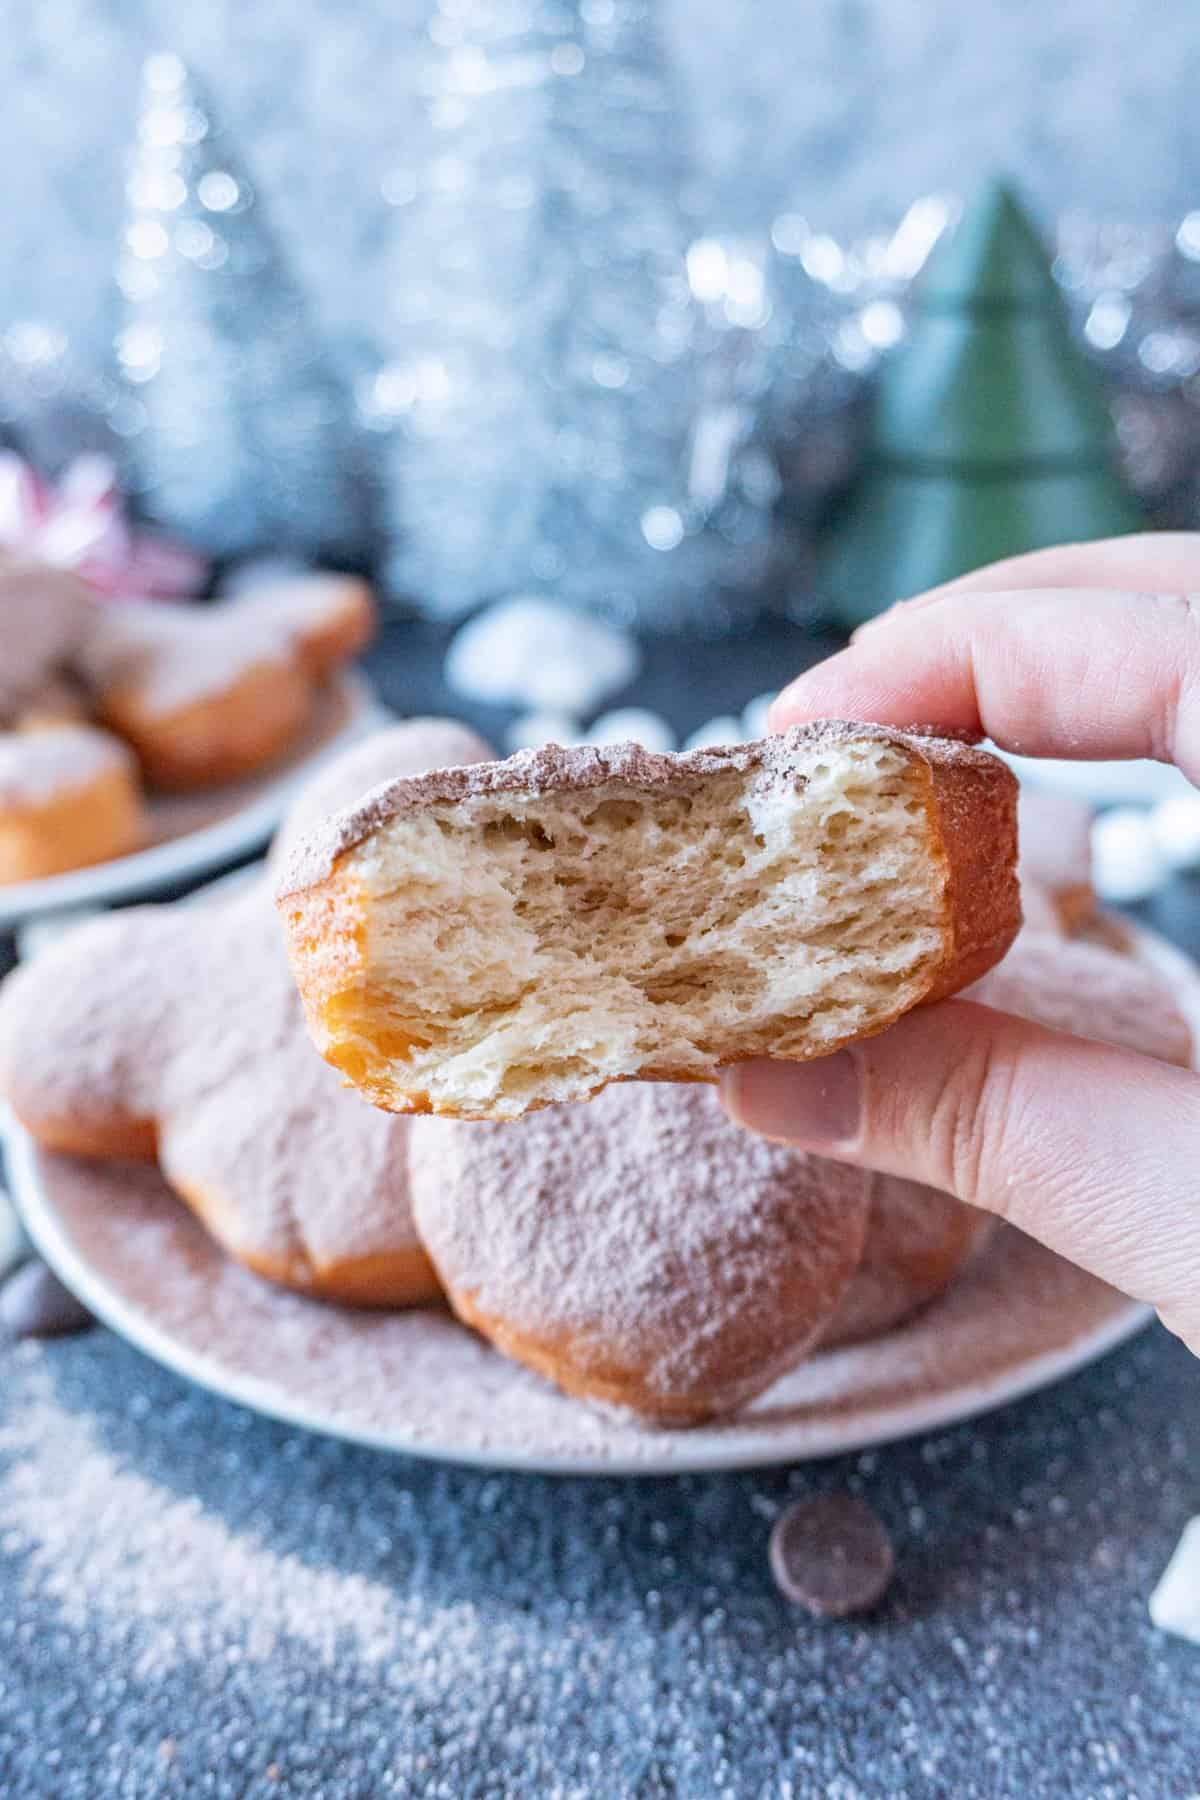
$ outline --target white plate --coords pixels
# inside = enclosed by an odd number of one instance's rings
[[[252,854],[270,839],[296,789],[322,761],[386,722],[390,716],[361,672],[347,671],[330,681],[313,722],[285,762],[276,764],[263,776],[193,795],[148,797],[152,844],[137,853],[46,879],[0,886],[0,930],[37,915],[133,900],[190,881]]]
[[[848,1452],[956,1423],[1038,1390],[1086,1366],[1143,1328],[1150,1312],[1006,1226],[945,1296],[897,1330],[868,1344],[814,1355],[733,1420],[688,1431],[650,1430],[569,1399],[492,1350],[440,1309],[371,1315],[323,1305],[268,1286],[226,1259],[151,1167],[87,1162],[43,1151],[10,1119],[4,1133],[13,1192],[27,1229],[44,1257],[102,1320],[153,1358],[216,1393],[286,1422],[384,1450],[480,1466],[561,1474],[664,1474],[770,1465]],[[1200,1041],[1200,976],[1186,957],[1148,932],[1136,933],[1136,953],[1163,971]]]

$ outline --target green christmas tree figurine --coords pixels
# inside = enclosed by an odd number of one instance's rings
[[[949,237],[937,246],[915,291],[906,339],[882,369],[870,444],[862,474],[827,528],[822,567],[823,594],[841,623],[850,629],[893,603],[998,558],[1064,541],[1090,539],[1137,529],[1146,523],[1115,473],[1113,429],[1103,394],[1073,341],[1043,243],[1012,193],[998,181],[988,186]]]

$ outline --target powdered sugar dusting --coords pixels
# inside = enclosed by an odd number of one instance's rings
[[[485,795],[545,793],[586,790],[611,782],[636,788],[685,793],[721,773],[759,774],[768,786],[794,775],[794,761],[857,741],[897,745],[936,767],[967,764],[1015,790],[1015,779],[1000,760],[959,740],[892,730],[868,723],[824,719],[752,743],[683,753],[653,753],[634,743],[566,748],[554,744],[519,752],[505,760],[403,777],[368,794],[357,806],[336,816],[302,842],[282,871],[277,891],[281,897],[327,879],[336,859],[398,813]]]
[[[96,921],[71,935],[14,975],[0,999],[0,1070],[6,1092],[19,1113],[35,1121],[49,1116],[103,1120],[111,1116],[158,1119],[163,1167],[186,1188],[223,1201],[232,1241],[251,1255],[293,1268],[304,1257],[319,1268],[334,1260],[417,1248],[406,1192],[406,1122],[377,1112],[343,1086],[310,1045],[268,895],[258,884],[232,902],[207,908],[147,908]]]
[[[252,1531],[233,1532],[192,1497],[180,1497],[127,1467],[100,1443],[88,1418],[69,1412],[56,1401],[48,1371],[37,1370],[13,1422],[0,1433],[0,1449],[9,1459],[0,1483],[0,1504],[8,1548],[27,1551],[24,1581],[54,1600],[64,1624],[80,1630],[102,1622],[111,1640],[136,1647],[135,1675],[154,1677],[184,1661],[222,1657],[233,1645],[242,1660],[265,1664],[287,1639],[303,1645],[327,1668],[347,1654],[369,1668],[388,1661],[399,1644],[402,1610],[391,1588],[354,1573],[310,1567],[298,1556],[275,1553]]]
[[[273,868],[283,867],[297,844],[327,819],[353,805],[366,794],[403,773],[488,760],[492,748],[476,732],[455,720],[433,717],[414,717],[377,731],[336,759],[304,786],[272,844],[269,861]]]
[[[0,734],[0,805],[11,807],[32,807],[46,804],[58,794],[89,785],[107,773],[124,769],[134,772],[134,757],[124,744],[107,732],[84,726],[65,725],[16,734]]]
[[[284,663],[290,658],[296,636],[296,625],[277,608],[258,605],[249,598],[197,607],[181,603],[131,601],[98,609],[82,655],[87,679],[100,691],[129,683],[138,686],[139,705],[148,713],[162,715],[226,689],[255,665]]]
[[[1071,941],[1025,932],[1018,939],[1006,958],[963,996],[1053,1029],[1109,1043],[1186,1067],[1192,1063],[1192,1034],[1164,979],[1153,967],[1095,944]]]
[[[869,1179],[861,1172],[749,1136],[731,1123],[708,1087],[633,1083],[610,1087],[588,1105],[549,1108],[511,1124],[471,1124],[435,1119],[413,1121],[411,1190],[419,1231],[451,1297],[464,1294],[478,1310],[545,1348],[572,1344],[564,1361],[577,1380],[594,1381],[615,1365],[631,1373],[649,1400],[729,1410],[797,1360],[831,1313],[863,1252]]]

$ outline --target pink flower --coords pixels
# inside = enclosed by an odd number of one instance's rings
[[[70,568],[93,587],[107,596],[151,598],[191,595],[203,588],[208,574],[207,558],[169,538],[134,528],[127,517],[112,462],[106,457],[94,454],[77,457],[56,484],[46,480],[14,451],[0,451],[0,547],[57,567]]]

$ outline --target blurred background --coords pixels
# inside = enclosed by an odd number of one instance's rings
[[[349,8],[324,0],[257,5],[53,0],[9,11],[0,81],[0,152],[10,173],[0,263],[0,432],[13,454],[0,481],[0,542],[77,564],[113,515],[152,522],[221,577],[262,557],[369,570],[403,635],[386,638],[375,669],[386,698],[404,710],[458,701],[509,746],[593,730],[602,705],[641,708],[640,732],[665,745],[763,728],[763,694],[868,613],[961,569],[1035,544],[1200,519],[1200,51],[1184,8],[1016,4],[979,13],[939,0],[730,7],[704,0],[407,0]],[[638,647],[558,633],[558,674],[521,678],[552,659],[545,620],[562,614],[638,638]],[[474,649],[451,646],[456,627],[482,613]]]
[[[717,230],[765,229],[780,211],[796,210],[838,237],[878,229],[923,192],[969,187],[999,167],[1012,174],[1046,216],[1080,208],[1123,220],[1183,215],[1200,196],[1200,50],[1189,9],[1167,0],[1099,6],[1079,0],[973,9],[945,0],[836,0],[800,7],[774,0],[733,7],[715,0],[666,0],[659,21],[702,202]],[[0,80],[0,155],[20,189],[9,188],[0,276],[0,314],[47,314],[98,344],[106,326],[104,280],[123,213],[123,160],[130,146],[142,57],[152,49],[176,50],[204,82],[270,205],[278,235],[311,297],[315,319],[336,340],[356,337],[384,304],[393,278],[380,216],[381,182],[419,130],[411,91],[412,60],[422,52],[431,10],[426,0],[343,6],[335,0],[264,0],[254,7],[225,0],[45,0],[39,7],[8,5]]]

